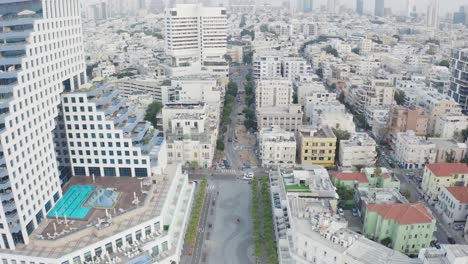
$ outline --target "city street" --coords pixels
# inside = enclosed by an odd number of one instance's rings
[[[245,77],[250,71],[250,66],[240,65],[229,68],[231,80],[235,81],[239,87],[231,115],[231,123],[228,127],[225,137],[225,159],[229,161],[231,168],[227,169],[220,169],[215,166],[211,169],[200,169],[189,171],[190,180],[197,181],[207,177],[208,181],[207,191],[199,225],[199,235],[194,249],[191,256],[185,255],[183,259],[184,263],[198,264],[203,263],[247,263],[253,263],[253,253],[251,207],[251,188],[249,183],[242,180],[244,168],[244,162],[241,158],[240,147],[243,153],[247,152],[249,157],[256,157],[254,152],[255,144],[249,145],[240,145],[236,139],[236,130],[243,128],[243,115],[238,115],[245,107],[243,94]],[[266,175],[262,168],[255,166],[248,170],[253,172],[257,175]],[[258,163],[253,161],[251,163]]]

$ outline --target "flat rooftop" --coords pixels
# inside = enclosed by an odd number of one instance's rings
[[[0,250],[1,253],[22,255],[47,258],[59,258],[131,228],[156,217],[161,216],[163,207],[170,187],[178,169],[177,165],[171,164],[166,167],[165,180],[158,180],[156,184],[151,183],[150,178],[110,177],[95,177],[95,183],[92,177],[80,176],[72,177],[63,189],[63,193],[73,186],[82,185],[94,185],[96,189],[111,189],[120,192],[120,197],[114,207],[108,210],[102,209],[92,208],[85,219],[67,219],[67,224],[63,218],[48,217],[42,221],[38,227],[30,236],[30,241],[29,245],[18,244],[15,251],[5,250]],[[181,192],[183,183],[179,183],[176,191]],[[136,197],[140,203],[134,203]],[[163,230],[159,235],[166,235]]]

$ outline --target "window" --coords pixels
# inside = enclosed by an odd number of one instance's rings
[[[120,176],[125,177],[130,177],[132,176],[131,169],[129,168],[119,168],[119,172]]]
[[[144,177],[148,176],[147,169],[145,168],[135,168],[135,176],[138,177]]]

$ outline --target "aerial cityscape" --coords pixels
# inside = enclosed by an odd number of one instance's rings
[[[468,264],[468,0],[0,0],[0,259],[2,264],[83,264],[88,263],[177,264]]]

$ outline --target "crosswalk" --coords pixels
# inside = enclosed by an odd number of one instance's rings
[[[221,169],[217,170],[217,173],[226,174],[236,174],[236,176],[239,172],[235,169]]]

